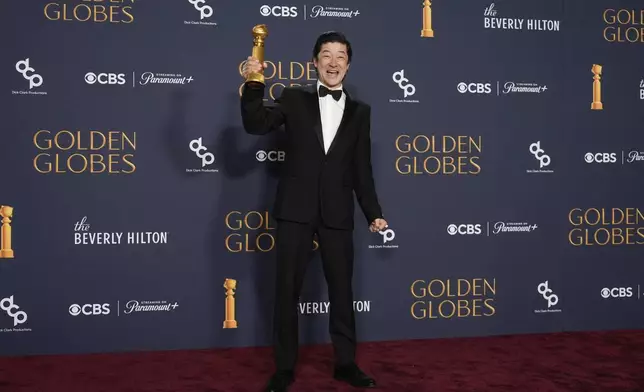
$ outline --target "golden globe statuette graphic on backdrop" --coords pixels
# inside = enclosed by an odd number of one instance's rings
[[[268,30],[266,25],[261,24],[255,26],[252,30],[253,40],[252,57],[256,58],[260,63],[260,64],[264,62],[264,46],[265,40],[268,35]],[[265,81],[263,73],[259,72],[250,73],[246,79],[247,82],[251,81],[260,83],[265,85]]]
[[[431,4],[430,0],[425,0],[423,4],[423,27],[421,31],[421,37],[428,38],[434,38],[434,32],[431,26],[432,24]]]
[[[14,251],[12,250],[11,237],[12,234],[11,219],[13,216],[13,207],[9,206],[0,206],[0,215],[2,218],[2,223],[0,235],[0,259],[5,258],[14,258]]]
[[[603,104],[601,101],[601,80],[600,80],[602,72],[602,65],[597,64],[593,64],[591,71],[594,74],[593,79],[593,101],[591,105],[591,110],[603,110]]]
[[[237,280],[226,278],[223,286],[226,290],[225,316],[225,320],[223,324],[223,329],[232,329],[237,328],[237,322],[235,319],[235,304],[234,291],[236,288]]]

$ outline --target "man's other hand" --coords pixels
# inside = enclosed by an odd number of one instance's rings
[[[378,232],[384,229],[388,226],[386,220],[380,218],[376,218],[371,224],[369,228],[371,232]]]

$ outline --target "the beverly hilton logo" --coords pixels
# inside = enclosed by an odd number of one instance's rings
[[[225,315],[225,320],[223,324],[223,329],[232,329],[237,328],[237,322],[235,318],[235,300],[234,296],[236,288],[237,282],[236,280],[226,278],[223,286],[226,290]]]
[[[591,70],[593,74],[593,89],[592,87],[593,95],[593,101],[591,105],[591,110],[603,110],[603,104],[601,101],[601,85],[602,65],[597,64],[593,64]]]
[[[0,231],[0,259],[7,258],[14,258],[14,253],[11,242],[12,240],[12,235],[11,218],[13,218],[13,207],[9,206],[0,206],[0,215],[2,218],[1,223],[2,223]]]
[[[423,24],[421,32],[421,37],[428,38],[434,38],[434,32],[432,28],[432,15],[431,4],[430,0],[425,0],[423,4]]]
[[[153,232],[149,231],[143,232],[96,232],[92,231],[86,215],[82,219],[74,224],[74,245],[122,245],[120,244],[137,245],[167,244],[169,232]]]

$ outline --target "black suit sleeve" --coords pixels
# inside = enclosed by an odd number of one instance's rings
[[[285,122],[285,116],[283,104],[284,97],[287,95],[285,88],[280,98],[276,99],[274,107],[265,107],[263,100],[265,89],[263,84],[255,82],[246,82],[243,88],[241,99],[241,112],[243,127],[247,133],[257,135],[264,135],[279,128]]]
[[[378,218],[383,218],[381,207],[378,200],[373,177],[371,161],[371,140],[370,135],[371,131],[370,127],[371,107],[366,105],[366,113],[365,117],[362,121],[362,125],[359,130],[359,134],[354,159],[354,190],[356,194],[358,202],[369,224]]]

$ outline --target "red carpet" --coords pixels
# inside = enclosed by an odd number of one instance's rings
[[[568,333],[373,343],[362,344],[359,349],[359,365],[377,379],[381,391],[464,392],[546,392],[555,391],[578,392],[644,392],[644,331]],[[272,370],[271,351],[267,348],[236,349],[60,356],[0,357],[0,392],[8,392],[233,392],[260,392]],[[356,391],[331,379],[331,346],[312,346],[302,348],[296,382],[290,390],[295,392]]]

